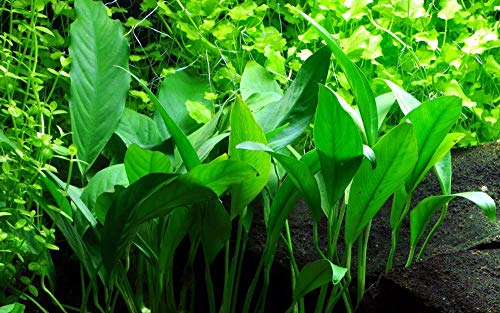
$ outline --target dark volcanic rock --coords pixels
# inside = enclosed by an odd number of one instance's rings
[[[430,313],[471,313],[475,312],[486,313],[500,312],[500,250],[496,249],[490,250],[469,250],[456,253],[451,253],[436,255],[416,264],[408,269],[395,269],[382,275],[376,285],[371,287],[367,292],[356,313],[397,313],[401,312]]]

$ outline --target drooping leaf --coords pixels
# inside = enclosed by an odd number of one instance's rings
[[[125,170],[125,166],[122,164],[118,164],[107,167],[100,171],[94,176],[90,179],[88,184],[83,191],[81,195],[82,200],[91,211],[93,209],[98,197],[103,193],[108,192],[113,192],[116,185],[127,186],[129,185],[129,181],[126,174]]]
[[[295,7],[289,6],[292,10],[297,12],[301,15],[312,25],[318,30],[320,35],[326,42],[346,76],[360,111],[368,143],[369,146],[373,146],[377,142],[378,136],[378,117],[375,99],[370,85],[367,79],[363,73],[344,53],[337,42],[328,31],[313,19],[306,14]]]
[[[415,131],[412,125],[408,123],[404,123],[394,128],[380,139],[373,149],[377,158],[377,166],[373,170],[370,163],[365,159],[354,178],[351,186],[349,200],[346,214],[345,229],[345,240],[347,244],[352,244],[390,196],[400,187],[412,170],[417,160],[417,146],[415,136]]]
[[[459,98],[455,97],[441,97],[423,103],[412,111],[407,114],[405,118],[411,121],[414,126],[418,147],[418,160],[407,182],[407,190],[410,192],[416,188],[427,172],[440,158],[432,158],[446,137],[452,126],[455,124],[461,113],[461,102]],[[447,151],[442,151],[441,159]]]
[[[187,173],[173,178],[168,174],[150,174],[141,178],[119,194],[108,211],[102,233],[101,251],[105,267],[111,271],[119,259],[129,247],[140,225],[148,220],[166,215],[176,208],[204,202],[214,199],[230,187],[256,176],[256,171],[246,163],[233,160],[218,160],[211,163],[197,166]]]
[[[450,195],[431,196],[423,200],[411,211],[410,216],[411,238],[411,245],[416,247],[416,245],[424,233],[427,226],[438,209],[457,197],[461,197],[469,200],[476,204],[486,215],[492,222],[496,216],[496,208],[495,201],[490,196],[483,192],[464,192]]]
[[[145,115],[138,113],[131,109],[125,108],[125,109],[115,132],[121,139],[127,147],[132,144],[136,144],[144,148],[159,145],[165,138],[161,137],[156,123],[152,119]]]
[[[254,142],[244,142],[236,146],[236,148],[257,151],[264,151],[268,153],[278,161],[283,166],[290,178],[301,192],[304,197],[305,198],[314,221],[318,222],[322,215],[321,204],[321,199],[318,185],[308,166],[303,162],[297,159],[276,152],[263,144]]]
[[[362,162],[363,150],[363,144],[357,128],[348,113],[344,110],[335,96],[326,86],[320,86],[318,101],[318,106],[314,126],[314,141],[318,154],[321,165],[321,169],[328,194],[328,198],[330,205],[334,205],[340,198],[351,181]]]
[[[297,277],[296,285],[294,289],[293,296],[294,301],[296,301],[310,292],[328,283],[338,284],[340,282],[347,272],[347,268],[340,267],[325,259],[320,259],[306,264],[299,273]]]
[[[284,125],[289,125],[280,132],[269,138],[269,146],[275,150],[278,150],[290,143],[301,135],[309,125],[314,115],[316,109],[318,93],[318,83],[324,84],[328,73],[329,65],[330,51],[325,47],[320,49],[306,60],[299,71],[296,78],[289,87],[280,101],[270,103],[261,110],[255,113],[255,117],[266,133],[268,133]]]
[[[153,173],[170,173],[172,168],[169,158],[161,152],[141,149],[138,145],[132,144],[127,150],[125,157],[124,167],[126,174],[130,183],[133,183],[145,175]]]
[[[198,124],[190,115],[190,113],[186,104],[187,101],[196,102],[202,104],[211,111],[213,111],[211,104],[208,100],[204,99],[204,93],[209,91],[209,86],[207,81],[198,77],[189,76],[185,71],[179,71],[165,77],[159,89],[158,98],[163,108],[178,126],[185,134],[189,134],[198,128]]]
[[[113,21],[107,16],[104,4],[100,2],[88,0],[76,0],[75,5],[76,18],[71,27],[70,32],[71,43],[69,48],[69,52],[72,59],[70,73],[71,83],[69,104],[73,137],[73,141],[77,147],[77,157],[88,164],[78,163],[82,173],[86,172],[98,156],[117,127],[125,106],[125,102],[130,82],[130,75],[114,66],[116,65],[127,68],[129,51],[128,44],[119,21]]]
[[[266,185],[270,175],[271,165],[271,159],[269,155],[262,151],[252,151],[237,149],[236,146],[245,141],[252,141],[266,144],[266,138],[262,128],[258,125],[246,103],[238,96],[233,105],[230,118],[231,130],[229,141],[229,154],[232,159],[237,160],[244,161],[253,166],[258,171],[259,176],[250,179],[237,186],[232,189],[231,206],[231,217],[233,218],[240,213],[242,209],[248,205],[262,190]]]

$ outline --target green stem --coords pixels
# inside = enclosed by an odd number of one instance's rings
[[[444,220],[447,214],[448,208],[448,204],[444,204],[442,211],[440,216],[431,230],[427,236],[421,248],[418,253],[416,261],[419,262],[423,257],[423,255],[427,246],[434,234],[440,226]]]
[[[42,275],[41,278],[40,283],[41,281],[41,286],[42,290],[46,293],[54,304],[61,309],[62,312],[67,313],[67,312],[61,304],[53,294],[48,289],[45,285],[45,275]]]
[[[358,242],[358,272],[357,283],[358,281],[357,290],[357,303],[359,304],[363,296],[365,291],[366,275],[366,266],[368,246],[369,237],[371,226],[371,220],[367,226],[364,233],[364,238]]]
[[[207,257],[205,257],[205,266],[206,264],[205,271],[205,279],[206,285],[209,304],[209,309],[210,313],[216,313],[215,300],[214,290],[213,286],[211,274],[210,267]]]

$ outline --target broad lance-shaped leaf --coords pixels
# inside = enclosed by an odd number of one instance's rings
[[[414,126],[418,147],[418,160],[410,176],[407,181],[407,188],[410,193],[416,188],[427,172],[433,165],[431,161],[437,162],[439,159],[432,158],[446,137],[451,128],[457,121],[461,113],[461,100],[457,97],[441,97],[423,103],[415,109],[406,115],[405,119],[409,119]]]
[[[151,219],[167,215],[176,208],[215,199],[230,187],[257,176],[256,171],[249,165],[243,162],[232,160],[218,160],[211,163],[198,166],[187,173],[173,178],[168,174],[151,174],[141,178],[119,194],[108,211],[102,233],[101,251],[105,267],[111,271],[118,260],[128,249],[137,231],[139,225]]]
[[[363,150],[363,144],[357,128],[353,120],[349,115],[342,107],[333,92],[326,87],[321,85],[319,89],[318,106],[314,126],[314,142],[317,149],[323,175],[330,205],[334,205],[340,198],[351,181],[362,162]]]
[[[362,164],[354,178],[351,187],[346,216],[345,227],[345,240],[348,245],[352,244],[390,196],[402,185],[406,178],[411,172],[417,160],[417,148],[415,136],[415,131],[412,125],[408,123],[403,123],[394,128],[388,133],[381,138],[373,148],[377,159],[377,165],[375,170],[367,159],[363,160]]]
[[[283,148],[301,135],[309,125],[314,115],[316,109],[318,93],[318,83],[324,84],[328,73],[329,65],[329,61],[331,54],[327,47],[323,47],[306,60],[299,71],[296,78],[288,88],[281,101],[270,103],[261,110],[255,113],[255,117],[266,133],[270,133],[280,127],[284,127],[282,131],[269,136],[269,146],[276,150]]]
[[[367,79],[359,67],[358,67],[345,55],[337,42],[327,30],[306,14],[295,7],[287,4],[287,6],[301,15],[312,25],[319,31],[320,36],[324,39],[334,55],[339,65],[345,74],[350,85],[361,115],[367,139],[367,145],[372,146],[378,141],[378,117],[375,99],[370,85]]]
[[[424,173],[428,173],[433,164],[436,168],[440,162],[445,162],[444,157],[449,153],[450,149],[465,135],[458,133],[451,133],[446,135],[445,139],[441,143],[434,153],[433,157],[424,170]],[[394,229],[398,222],[402,217],[403,210],[408,196],[408,191],[406,190],[406,186],[402,186],[400,190],[395,193],[391,209],[390,220],[391,227]],[[443,191],[447,192],[442,194],[447,194],[451,193],[451,156],[448,164],[441,164],[443,167],[436,171],[436,175]]]
[[[115,65],[128,68],[129,49],[127,40],[123,35],[123,30],[119,21],[113,21],[107,16],[104,4],[100,2],[88,0],[75,0],[76,19],[71,26],[70,33],[71,43],[69,49],[69,53],[72,59],[70,74],[71,81],[69,102],[73,140],[77,148],[77,157],[86,163],[78,162],[81,172],[85,173],[101,152],[117,127],[125,106],[125,102],[130,82],[130,77],[128,73],[119,69]]]
[[[322,215],[321,204],[321,200],[319,188],[317,182],[309,168],[303,161],[275,152],[270,148],[263,144],[254,142],[244,142],[236,146],[236,148],[241,149],[257,151],[265,151],[273,157],[283,166],[290,178],[301,192],[305,198],[314,221],[318,223]]]
[[[429,197],[423,200],[412,210],[410,215],[411,237],[411,245],[415,246],[423,235],[427,226],[437,210],[457,197],[461,197],[470,200],[482,209],[491,222],[496,218],[496,208],[495,201],[490,196],[483,192],[464,192],[455,194]]]
[[[97,173],[90,179],[88,184],[83,191],[81,195],[81,199],[91,211],[92,211],[99,195],[106,192],[112,192],[115,190],[115,186],[119,185],[122,186],[128,186],[129,184],[125,170],[125,166],[122,164],[117,164],[105,168]]]
[[[296,285],[294,289],[293,296],[294,301],[296,301],[310,292],[328,283],[338,284],[343,278],[347,272],[347,268],[340,267],[325,259],[320,259],[306,264],[299,273],[297,277]]]
[[[238,95],[232,107],[230,119],[231,131],[229,139],[229,154],[232,159],[246,162],[255,168],[259,174],[259,176],[249,179],[241,184],[232,188],[231,207],[231,217],[233,218],[241,212],[262,190],[266,185],[270,175],[271,165],[271,159],[269,155],[262,151],[252,151],[237,149],[236,146],[245,141],[251,141],[266,144],[266,138],[262,129],[255,120],[250,110],[244,101]]]
[[[164,154],[160,152],[141,149],[140,147],[135,144],[131,144],[127,150],[124,161],[126,174],[130,183],[133,183],[145,175],[153,173],[170,173],[172,168],[169,158]]]
[[[131,109],[125,108],[125,109],[115,132],[125,144],[128,148],[132,144],[136,144],[144,148],[155,146],[161,144],[166,138],[161,137],[156,123],[150,118]]]

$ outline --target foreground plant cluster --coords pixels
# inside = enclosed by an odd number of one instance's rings
[[[406,267],[421,259],[429,241],[447,213],[448,202],[459,196],[475,203],[492,221],[496,215],[495,201],[481,191],[451,194],[451,148],[457,144],[466,146],[499,139],[500,127],[498,4],[493,0],[486,2],[443,0],[426,4],[422,1],[304,1],[285,4],[278,1],[118,1],[107,3],[89,0],[3,0],[1,11],[0,112],[0,305],[0,312],[24,312],[27,306],[48,313],[47,304],[62,312],[265,312],[271,269],[280,240],[289,252],[291,278],[289,312],[331,312],[339,306],[352,313],[364,294],[370,222],[388,200],[392,199],[390,222],[392,236],[391,247],[386,269],[391,269],[402,225],[409,217],[411,238]],[[299,198],[306,200],[313,222],[313,243],[319,259],[300,268],[296,265],[287,219]],[[60,301],[56,278],[66,269],[57,267],[53,259],[73,257],[79,263],[80,281],[72,286],[81,297],[76,308]],[[254,273],[245,268],[245,252],[256,208],[263,211],[268,237]],[[411,206],[413,193],[429,170],[433,169],[443,192]],[[305,295],[318,288],[313,307],[304,301]],[[318,233],[319,220],[326,219],[326,233]],[[319,236],[326,237],[326,249],[319,247]],[[72,252],[61,255],[57,250],[62,247]]]

